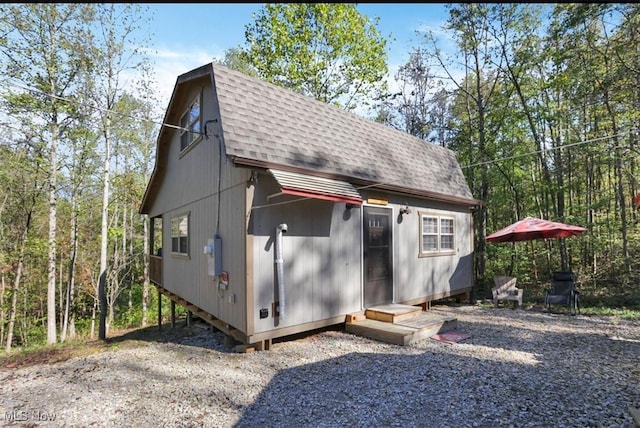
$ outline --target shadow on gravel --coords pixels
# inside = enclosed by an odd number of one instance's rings
[[[208,324],[198,320],[194,320],[191,325],[187,325],[184,321],[176,323],[173,328],[170,323],[164,323],[159,329],[157,324],[152,326],[148,326],[144,328],[138,328],[123,332],[108,338],[106,342],[113,343],[121,343],[127,341],[138,341],[163,343],[174,342],[178,342],[186,337],[190,337],[201,334],[206,331],[210,330]],[[220,333],[215,328],[210,333]]]
[[[171,327],[170,323],[164,324],[160,330],[157,325],[130,331],[107,339],[107,343],[117,345],[134,346],[143,342],[162,343],[171,343],[213,350],[224,353],[235,353],[235,346],[240,343],[204,321],[195,319],[189,326],[185,322],[176,323],[175,327]],[[299,340],[315,335],[324,331],[344,331],[344,324],[336,325],[273,339],[273,344],[290,341]]]
[[[279,370],[250,406],[245,408],[235,428],[262,426],[279,427],[300,426],[328,427],[345,426],[427,427],[563,426],[568,427],[603,426],[634,427],[634,422],[627,411],[627,407],[640,404],[640,371],[637,367],[640,343],[632,341],[616,341],[601,332],[596,332],[592,324],[581,325],[579,318],[538,311],[522,311],[516,314],[496,311],[481,316],[496,320],[502,317],[517,318],[517,326],[512,327],[484,322],[459,322],[457,330],[463,333],[472,331],[471,337],[457,344],[444,344],[433,341],[405,348],[399,347],[392,353],[353,353],[308,364]],[[563,328],[558,332],[543,328],[546,323],[561,324]]]
[[[54,364],[66,361],[72,358],[86,356],[97,353],[111,350],[115,347],[122,349],[138,347],[151,343],[170,343],[212,350],[223,353],[235,353],[235,347],[238,343],[206,322],[195,318],[189,326],[185,321],[176,323],[173,328],[170,323],[163,323],[161,329],[156,325],[128,330],[114,332],[104,342],[96,339],[64,343],[54,347],[46,347],[25,351],[16,350],[9,354],[0,354],[0,368],[14,369],[42,364]],[[273,344],[285,341],[298,340],[328,330],[344,331],[344,325],[337,325],[325,328],[280,338],[273,340]]]
[[[141,346],[147,343],[165,343],[188,344],[188,342],[201,342],[199,346],[224,352],[234,351],[224,344],[224,334],[215,329],[206,331],[206,323],[202,326],[178,324],[172,328],[170,324],[163,324],[162,329],[159,330],[157,325],[125,331],[114,332],[112,336],[103,341],[95,339],[86,339],[59,344],[55,347],[48,347],[44,346],[36,349],[24,351],[16,350],[9,354],[0,354],[0,368],[14,368],[27,367],[42,364],[56,364],[77,357],[81,357],[110,350],[114,347],[129,348]],[[204,335],[207,340],[202,340]],[[212,335],[215,340],[210,340]]]

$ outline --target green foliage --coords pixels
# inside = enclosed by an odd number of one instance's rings
[[[71,307],[78,335],[89,334],[99,255],[101,180],[105,149],[103,137],[109,131],[116,141],[110,149],[115,191],[109,206],[109,214],[119,213],[108,232],[110,252],[118,251],[118,275],[130,282],[128,274],[141,276],[139,256],[142,248],[142,226],[137,210],[146,183],[155,135],[149,120],[141,124],[137,117],[150,118],[152,94],[147,90],[144,98],[115,89],[122,87],[119,76],[132,68],[144,71],[147,63],[138,56],[143,45],[133,34],[146,21],[137,15],[141,8],[137,5],[55,4],[0,4],[2,38],[0,42],[0,69],[8,80],[0,95],[9,128],[2,127],[4,138],[0,145],[0,157],[3,167],[0,171],[0,264],[7,281],[15,281],[22,231],[29,227],[23,261],[24,270],[16,305],[17,318],[13,341],[21,347],[43,339],[43,313],[47,311],[46,296],[55,294],[56,316],[63,312],[65,301],[61,298],[68,287],[69,269],[73,269],[75,287]],[[47,227],[51,224],[46,209],[54,206],[48,199],[49,184],[55,191],[56,212],[50,211],[57,224],[55,240],[48,241]],[[48,254],[55,255],[55,284],[48,289]],[[12,293],[8,293],[1,309],[7,318]],[[113,113],[118,121],[101,121]],[[104,123],[112,123],[112,129],[104,130]]]
[[[123,293],[122,297],[119,301],[118,309],[114,321],[113,329],[125,329],[139,327],[142,323],[142,284],[134,284],[132,291],[132,305],[130,310],[128,306],[128,290]],[[150,286],[149,291],[149,298],[147,317],[147,325],[153,325],[157,324],[158,312],[158,294],[155,287]],[[164,323],[170,319],[171,300],[163,296],[162,299],[162,318]],[[177,319],[186,317],[187,309],[179,305],[176,305],[175,311]]]
[[[636,309],[622,307],[622,308],[608,306],[606,305],[601,305],[597,306],[590,306],[580,308],[580,315],[604,316],[623,319],[631,321],[640,321],[640,310],[636,308]]]
[[[225,51],[224,58],[221,60],[214,60],[214,62],[221,64],[227,67],[251,76],[257,76],[257,72],[250,63],[247,53],[240,47],[233,47]]]
[[[525,302],[531,306],[541,305],[550,274],[565,262],[578,273],[583,313],[637,319],[640,306],[640,213],[631,209],[630,200],[640,191],[638,138],[640,62],[638,52],[640,9],[636,4],[554,4],[548,21],[540,21],[540,5],[499,4],[451,4],[451,20],[444,30],[455,44],[449,59],[435,42],[435,36],[416,49],[396,77],[403,93],[380,109],[380,121],[454,150],[475,196],[485,202],[486,219],[474,219],[477,261],[487,258],[482,268],[477,264],[476,298],[489,298],[494,275],[513,275],[525,289]],[[2,312],[8,314],[22,234],[30,221],[24,256],[24,278],[17,302],[18,320],[14,340],[18,346],[33,346],[46,340],[47,231],[49,144],[54,136],[59,144],[58,217],[56,268],[57,295],[66,289],[72,249],[72,225],[76,225],[79,252],[75,264],[75,294],[72,309],[79,338],[89,336],[100,254],[100,222],[105,123],[111,123],[111,164],[108,241],[110,278],[120,283],[112,330],[139,326],[142,318],[142,217],[136,213],[153,165],[155,135],[153,82],[143,79],[139,90],[107,92],[109,72],[132,67],[149,74],[148,63],[139,58],[128,64],[108,63],[105,58],[119,48],[133,55],[143,45],[129,43],[128,35],[143,21],[135,20],[132,5],[2,4],[0,69],[10,79],[0,95],[3,109],[10,120],[0,144],[0,263],[7,285]],[[247,48],[230,48],[220,63],[346,109],[361,108],[373,94],[388,94],[379,84],[386,74],[386,41],[376,29],[377,22],[359,14],[352,4],[290,4],[266,4],[252,24],[245,26]],[[542,241],[484,245],[484,236],[528,215],[587,226],[588,233],[564,241]],[[70,16],[60,48],[47,57],[48,46],[37,23],[49,23]],[[157,324],[157,291],[151,286],[147,323]],[[98,18],[119,35],[110,41],[95,32]],[[163,297],[162,319],[169,320],[171,303]],[[109,107],[110,113],[88,107],[95,104]],[[441,65],[450,66],[451,78],[447,80]],[[177,316],[184,317],[186,310],[178,305]],[[56,118],[60,127],[48,126]],[[63,306],[56,297],[58,314]]]
[[[246,60],[262,79],[346,109],[352,109],[366,101],[366,97],[379,88],[387,72],[386,41],[376,28],[377,20],[373,22],[358,12],[354,4],[332,3],[276,3],[264,5],[256,17],[254,23],[245,26]]]

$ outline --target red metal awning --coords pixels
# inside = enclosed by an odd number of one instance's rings
[[[277,181],[281,189],[281,193],[285,194],[337,202],[343,202],[360,206],[363,202],[362,198],[355,187],[350,183],[343,181],[307,175],[285,171],[270,169],[269,171]]]

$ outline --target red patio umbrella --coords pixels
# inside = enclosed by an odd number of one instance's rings
[[[578,226],[529,217],[526,218],[510,225],[487,236],[486,242],[507,242],[526,241],[538,239],[547,239],[564,238],[581,234],[586,231],[586,228]]]
[[[484,239],[488,242],[505,242],[532,241],[538,239],[549,239],[564,238],[581,234],[586,231],[586,228],[578,226],[545,220],[537,218],[528,217],[510,225],[489,235]],[[531,259],[533,265],[534,285],[538,284],[538,276],[536,262],[535,251],[532,244],[532,250],[533,256]]]

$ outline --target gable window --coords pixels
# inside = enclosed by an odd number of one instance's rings
[[[201,97],[199,93],[188,106],[180,121],[181,153],[192,144],[201,138],[202,126]]]
[[[171,254],[187,256],[189,255],[189,214],[185,214],[171,219]]]
[[[438,216],[420,213],[420,229],[421,233],[420,240],[420,256],[424,256],[448,254],[454,253],[455,249],[455,226],[453,218],[444,216]]]

